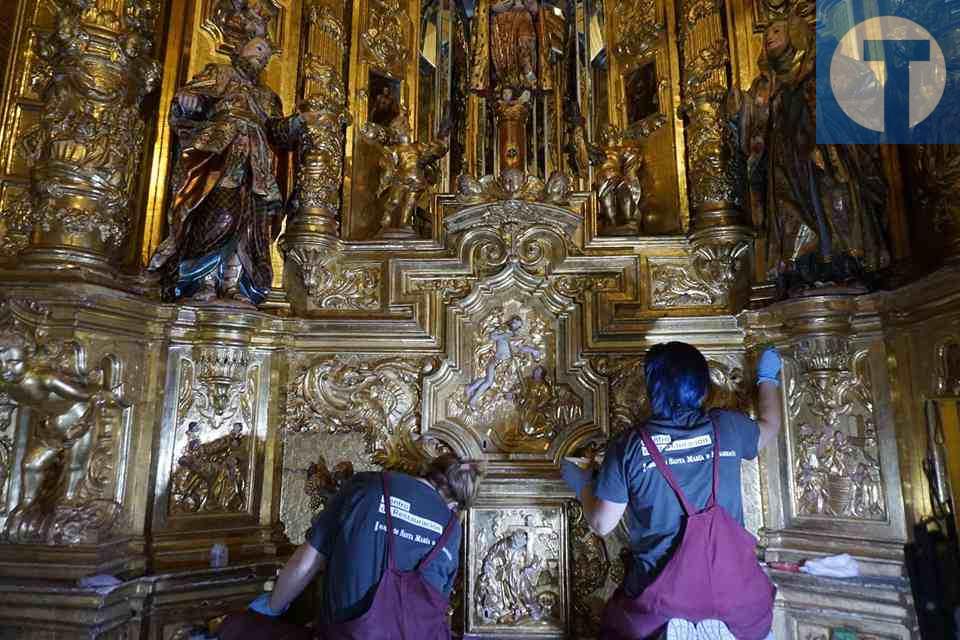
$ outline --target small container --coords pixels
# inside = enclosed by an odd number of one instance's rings
[[[222,568],[227,566],[229,562],[229,556],[228,547],[222,543],[216,543],[211,547],[210,554],[210,566],[213,568]]]

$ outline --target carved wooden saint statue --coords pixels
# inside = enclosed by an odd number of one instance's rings
[[[389,129],[368,121],[360,128],[362,138],[381,149],[380,167],[381,171],[377,196],[382,199],[383,214],[381,218],[379,237],[402,238],[417,237],[414,225],[414,216],[418,202],[428,188],[436,183],[439,175],[436,163],[449,151],[450,135],[450,123],[446,120],[442,123],[437,139],[429,142],[414,142],[405,111],[393,120]]]
[[[470,87],[475,92],[508,91],[507,97],[537,90],[547,91],[553,89],[555,82],[550,66],[563,53],[564,23],[562,12],[552,5],[534,0],[478,0],[473,24],[472,63]]]
[[[777,280],[783,293],[821,284],[856,285],[869,284],[871,274],[890,264],[885,221],[886,187],[879,158],[879,148],[874,145],[821,145],[816,143],[815,76],[815,47],[812,29],[804,19],[797,16],[770,24],[764,35],[764,48],[759,62],[761,71],[742,102],[738,101],[740,146],[746,158],[752,202],[766,240],[766,270],[769,277]]]
[[[258,304],[264,299],[272,283],[270,248],[273,228],[278,230],[283,201],[274,170],[275,155],[270,145],[292,150],[304,124],[314,116],[309,112],[283,117],[280,98],[262,82],[261,75],[274,49],[262,35],[246,41],[230,64],[211,64],[174,95],[170,121],[177,136],[180,151],[173,170],[173,195],[169,217],[170,234],[151,259],[149,269],[161,274],[167,299],[186,297],[201,301],[225,298]]]

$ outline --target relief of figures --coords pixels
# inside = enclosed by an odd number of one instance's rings
[[[481,529],[478,537],[479,565],[475,602],[477,618],[485,625],[515,625],[546,623],[560,617],[557,608],[560,599],[559,588],[559,565],[560,537],[549,520],[531,513],[508,512],[494,514],[488,528]]]
[[[451,125],[449,119],[445,119],[435,140],[428,142],[414,142],[406,112],[401,112],[387,128],[371,122],[365,123],[360,129],[361,136],[369,143],[379,148],[381,155],[379,164],[380,170],[379,186],[377,190],[378,206],[383,207],[378,238],[413,238],[419,235],[414,226],[414,219],[418,204],[428,189],[438,183],[440,172],[437,163],[449,150]]]
[[[247,504],[248,445],[242,422],[235,423],[228,434],[206,442],[202,441],[202,430],[199,423],[191,422],[187,429],[187,444],[171,480],[171,513],[190,513],[243,512]]]
[[[866,519],[878,519],[884,517],[885,509],[877,447],[877,436],[873,427],[868,425],[862,436],[850,436],[842,430],[836,430],[830,433],[805,423],[799,426],[797,483],[799,495],[799,512],[806,515],[828,515],[838,517],[854,517]]]
[[[551,348],[555,335],[547,322],[536,314],[527,310],[504,319],[504,307],[497,307],[482,319],[473,345],[475,377],[451,400],[451,415],[472,426],[486,430],[493,444],[503,451],[545,451],[559,432],[582,417],[582,402],[567,385],[555,383],[550,372],[556,368],[555,357]]]
[[[271,148],[293,149],[305,124],[316,117],[309,112],[283,117],[280,98],[260,78],[275,49],[260,31],[241,46],[230,64],[211,64],[176,93],[171,106],[170,123],[175,133],[179,151],[174,163],[169,217],[170,233],[153,256],[148,268],[161,276],[165,299],[188,298],[202,302],[219,298],[255,304],[262,303],[273,281],[269,244],[280,227],[284,203],[274,166],[281,160]]]
[[[32,428],[22,463],[19,501],[7,519],[4,533],[10,542],[72,543],[81,542],[112,525],[119,507],[102,494],[111,473],[111,435],[118,425],[125,404],[115,391],[119,382],[113,378],[116,372],[106,361],[102,369],[84,371],[78,344],[38,343],[31,335],[18,329],[7,328],[0,332],[0,390],[17,408],[28,409]]]
[[[740,150],[746,159],[749,188],[756,224],[766,239],[765,270],[767,277],[777,282],[781,295],[793,295],[807,288],[829,284],[860,287],[872,285],[875,273],[890,264],[885,215],[887,189],[877,145],[816,145],[815,76],[815,46],[813,29],[803,18],[795,16],[771,23],[764,33],[763,50],[759,63],[761,71],[746,95],[735,94],[732,109],[738,116]]]

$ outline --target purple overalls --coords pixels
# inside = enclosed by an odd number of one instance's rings
[[[361,617],[346,622],[323,625],[318,628],[318,636],[323,640],[449,640],[451,636],[448,617],[449,600],[420,574],[444,547],[455,524],[457,515],[453,512],[437,543],[413,571],[401,571],[396,568],[393,553],[393,533],[389,488],[386,474],[382,474],[385,511],[388,567],[384,570],[371,606]]]
[[[449,600],[420,574],[443,549],[456,523],[457,513],[452,513],[437,543],[412,571],[401,571],[396,568],[393,553],[393,530],[388,479],[385,473],[381,474],[385,510],[388,566],[384,571],[379,582],[370,608],[358,618],[345,622],[330,624],[318,624],[316,629],[312,630],[251,612],[228,616],[220,631],[221,640],[450,640],[451,636],[448,617]]]
[[[716,502],[719,480],[720,449],[717,431],[714,426],[713,476],[712,493],[703,511],[696,512],[669,469],[661,453],[648,433],[641,428],[640,434],[658,469],[678,497],[687,516],[680,543],[659,575],[638,597],[631,599],[620,588],[605,606],[600,637],[605,640],[638,640],[657,634],[673,617],[695,622],[710,619],[722,620],[734,636],[741,640],[763,640],[771,628],[775,588],[758,563],[755,552],[756,540]]]

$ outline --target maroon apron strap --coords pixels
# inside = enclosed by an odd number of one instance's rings
[[[391,570],[396,570],[393,551],[393,533],[391,509],[391,503],[389,489],[389,484],[386,472],[382,472],[381,476],[383,491],[386,531],[388,565]]]
[[[696,511],[690,503],[671,472],[668,467],[665,460],[660,451],[655,444],[652,438],[645,428],[638,429],[644,444],[657,467],[666,481],[676,494],[688,516],[695,514]]]
[[[445,546],[453,530],[457,517],[457,511],[452,511],[449,519],[439,539],[433,549],[420,562],[417,567],[418,572],[425,570],[427,567]]]
[[[719,482],[720,454],[719,435],[717,427],[712,418],[710,418],[712,429],[712,436],[714,445],[713,449],[712,490],[711,496],[707,505],[707,509],[716,505]]]

